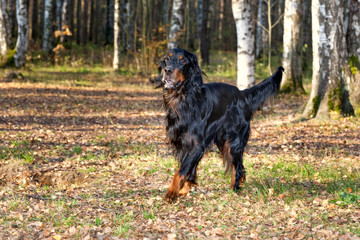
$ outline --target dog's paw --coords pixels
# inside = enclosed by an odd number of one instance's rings
[[[180,195],[186,195],[189,191],[190,193],[191,188],[191,184],[192,186],[191,182],[187,181],[183,184],[185,185],[180,189],[179,194]]]
[[[170,203],[171,203],[175,202],[179,195],[180,194],[174,191],[170,191],[170,188],[165,195],[164,200]]]

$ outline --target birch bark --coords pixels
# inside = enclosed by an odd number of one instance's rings
[[[4,56],[6,54],[8,47],[7,42],[7,38],[6,21],[6,1],[4,0],[0,0],[0,56]]]
[[[114,7],[114,52],[113,67],[115,70],[119,69],[120,59],[120,42],[121,38],[120,25],[120,0],[115,0]]]
[[[43,33],[42,50],[47,52],[51,50],[53,46],[52,47],[53,41],[53,28],[54,16],[53,12],[55,5],[55,1],[53,0],[44,0],[44,20]]]
[[[283,67],[285,68],[285,72],[281,86],[284,90],[284,88],[296,91],[297,90],[304,91],[302,84],[302,58],[303,60],[302,48],[304,43],[303,36],[303,20],[304,4],[303,0],[286,0],[285,4],[284,17],[284,23],[283,46]]]
[[[171,17],[171,24],[169,34],[168,48],[170,49],[178,47],[180,47],[180,42],[179,42],[181,34],[181,29],[183,28],[184,24],[184,0],[173,0],[173,5]]]
[[[311,116],[319,118],[328,117],[334,96],[338,91],[340,95],[338,101],[341,112],[347,114],[353,112],[352,106],[349,103],[347,90],[345,87],[345,81],[348,73],[345,69],[348,67],[345,25],[344,22],[346,10],[346,2],[339,0],[332,1],[322,0],[312,0],[312,19],[313,67],[312,88],[309,100],[304,111],[304,116]]]
[[[25,63],[25,55],[27,51],[28,45],[29,34],[28,29],[28,19],[27,4],[27,0],[17,0],[16,3],[16,12],[18,28],[18,34],[16,46],[16,52],[14,58],[16,67],[20,67],[24,65]]]
[[[251,6],[249,0],[232,0],[232,7],[235,20],[237,35],[237,85],[239,89],[245,89],[249,87],[254,85],[255,81],[255,74],[254,67],[255,69],[254,35],[254,27],[252,21]]]

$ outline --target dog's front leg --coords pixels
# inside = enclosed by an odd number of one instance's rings
[[[180,167],[178,171],[176,173],[173,178],[173,180],[165,196],[165,200],[169,201],[170,202],[174,202],[177,198],[179,195],[183,195],[187,193],[190,191],[191,183],[189,180],[189,178],[196,168],[198,163],[202,157],[204,153],[204,152],[203,148],[199,148],[194,151],[192,151],[192,154],[187,154],[182,162]]]

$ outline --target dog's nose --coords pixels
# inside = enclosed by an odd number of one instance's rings
[[[172,68],[168,67],[165,67],[165,72],[167,75],[171,75],[173,71]]]

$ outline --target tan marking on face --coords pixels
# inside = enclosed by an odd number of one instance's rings
[[[175,69],[174,73],[174,77],[177,83],[178,82],[180,81],[183,82],[185,81],[185,76],[181,73],[183,72],[181,72],[177,69]]]
[[[179,59],[180,61],[183,57],[181,54],[179,57]]]
[[[172,57],[173,55],[173,53],[169,53],[169,57]]]

